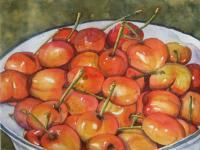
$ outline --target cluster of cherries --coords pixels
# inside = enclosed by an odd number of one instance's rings
[[[164,43],[160,40],[156,38],[149,38],[144,40],[144,34],[142,30],[158,13],[158,8],[155,13],[147,22],[144,26],[139,27],[125,20],[127,16],[120,19],[122,21],[116,25],[107,33],[102,29],[91,27],[77,31],[76,29],[80,15],[78,15],[74,28],[63,28],[58,30],[53,36],[50,41],[44,43],[35,53],[27,52],[19,52],[15,53],[9,57],[5,64],[5,71],[0,73],[0,103],[9,103],[15,107],[13,117],[20,126],[25,129],[24,138],[33,144],[41,146],[48,150],[108,150],[112,149],[121,150],[134,150],[138,149],[145,150],[157,149],[163,146],[171,144],[193,133],[198,130],[197,126],[200,125],[200,65],[196,64],[187,64],[191,58],[191,50],[187,47],[176,42]]]

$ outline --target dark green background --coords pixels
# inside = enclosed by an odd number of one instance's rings
[[[116,19],[129,13],[131,13],[138,9],[142,9],[146,12],[144,14],[132,19],[137,20],[144,21],[152,14],[156,7],[160,6],[161,11],[158,17],[154,20],[153,24],[154,23],[175,28],[177,29],[191,34],[199,39],[200,39],[200,0],[0,0],[0,57],[9,49],[18,43],[26,39],[30,36],[56,26],[61,26],[67,24],[72,24],[78,11],[82,13],[81,21],[83,22],[91,20]],[[13,148],[5,135],[2,135],[2,149],[8,150],[12,150]]]

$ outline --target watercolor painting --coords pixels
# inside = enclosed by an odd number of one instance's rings
[[[200,0],[0,0],[0,83],[0,145],[2,150],[42,149],[55,150],[65,149],[74,150],[106,150],[163,149],[200,150],[200,144],[200,36]]]

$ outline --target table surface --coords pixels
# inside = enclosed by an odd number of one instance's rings
[[[140,15],[130,19],[132,20],[143,21],[150,17],[153,13],[156,7],[160,7],[161,10],[158,16],[153,22],[153,23],[175,28],[184,32],[192,35],[199,39],[200,39],[200,20],[199,16],[200,12],[200,0],[122,0],[77,0],[27,0],[0,0],[0,25],[1,23],[0,32],[0,58],[10,49],[22,41],[33,35],[56,26],[62,26],[67,24],[71,24],[74,22],[77,12],[82,12],[81,23],[89,20],[93,20],[116,19],[127,14],[139,9],[143,9],[144,13]],[[0,132],[2,148],[0,149],[5,150],[14,150],[12,143],[8,137],[2,132]]]

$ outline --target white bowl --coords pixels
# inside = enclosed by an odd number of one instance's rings
[[[164,42],[167,42],[174,41],[182,43],[186,45],[192,49],[192,58],[190,62],[188,63],[196,63],[200,64],[200,48],[200,41],[191,36],[172,29],[155,25],[149,25],[144,29],[145,37],[143,38],[155,37],[160,39]],[[23,129],[12,119],[9,116],[10,113],[13,113],[14,108],[13,107],[6,104],[0,104],[0,113],[1,129],[7,133],[11,138],[13,141],[16,148],[16,149],[20,149],[22,150],[26,149],[30,150],[39,149],[43,149],[30,143],[23,138]],[[25,51],[34,52],[50,37],[58,30],[56,29],[53,29],[49,30],[34,36],[23,42],[14,48],[9,51],[0,61],[0,71],[1,73],[4,69],[4,65],[9,56],[16,52],[20,52]],[[198,131],[191,135],[173,144],[164,147],[161,149],[188,149],[199,150],[200,148],[200,130],[198,130]],[[81,24],[79,25],[78,30],[89,27],[95,27],[102,28],[111,23],[113,21],[93,21],[95,22],[90,22]],[[134,23],[139,26],[143,25],[143,23],[135,22]]]

